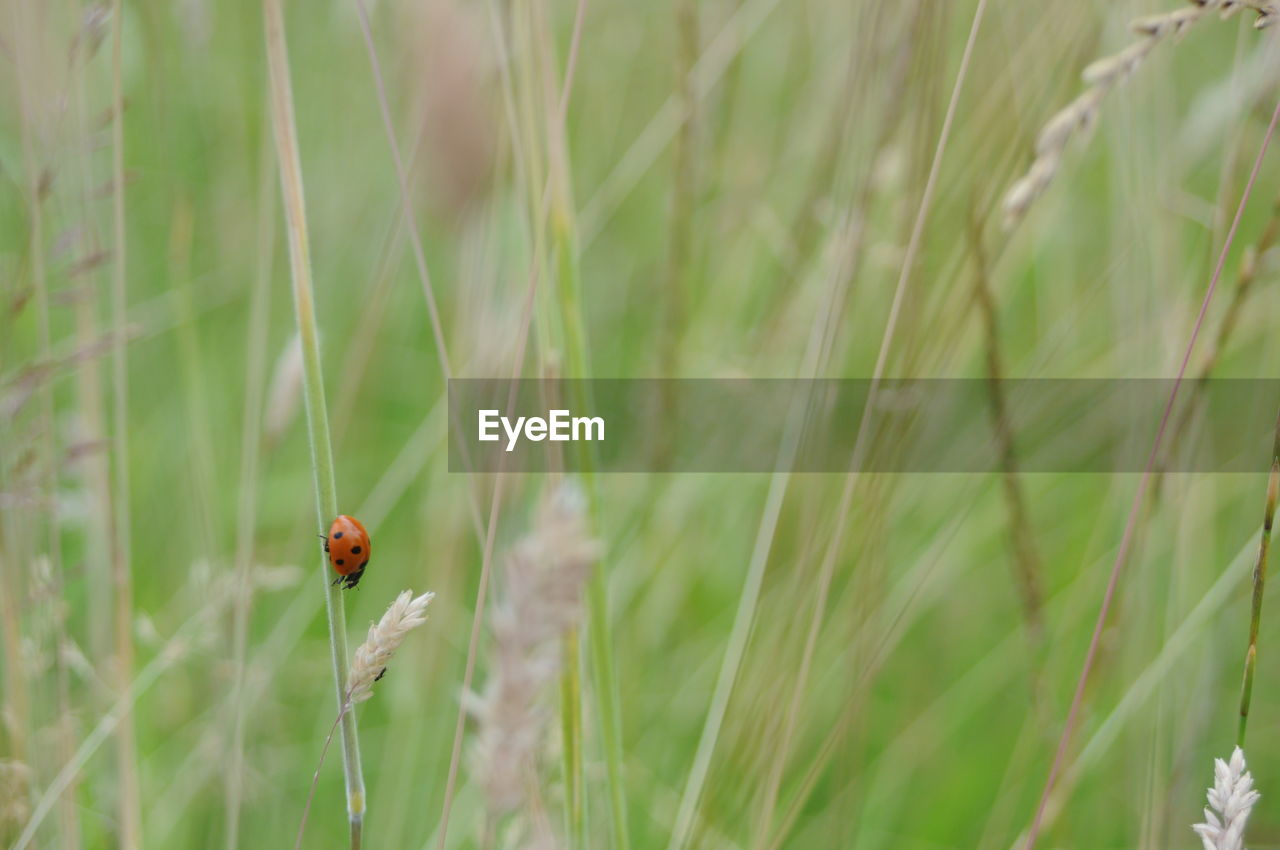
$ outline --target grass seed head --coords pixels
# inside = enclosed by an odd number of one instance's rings
[[[494,659],[483,695],[470,697],[469,708],[479,721],[479,731],[472,759],[491,814],[499,815],[516,810],[525,802],[527,784],[548,733],[549,712],[542,699],[560,671],[559,638],[581,618],[581,591],[601,551],[598,543],[589,535],[584,496],[578,487],[563,483],[544,501],[535,518],[532,532],[515,544],[505,559],[502,575],[503,587],[491,616]]]
[[[1243,752],[1240,747],[1236,747],[1229,761],[1215,759],[1215,783],[1207,792],[1209,806],[1204,810],[1205,822],[1191,827],[1202,839],[1204,850],[1244,850],[1243,835],[1250,811],[1260,797],[1260,793],[1253,789],[1253,779],[1247,768]]]
[[[426,620],[426,608],[435,595],[429,592],[414,598],[411,591],[405,590],[394,601],[380,620],[370,627],[366,641],[357,648],[347,679],[348,700],[352,705],[371,698],[373,684],[380,676],[409,631],[423,624]]]

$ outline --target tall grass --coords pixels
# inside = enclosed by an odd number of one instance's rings
[[[113,275],[111,295],[112,339],[112,442],[115,482],[112,505],[113,523],[111,544],[114,611],[114,668],[117,692],[123,694],[132,680],[134,668],[133,617],[133,565],[130,462],[128,357],[126,347],[128,266],[125,170],[123,67],[124,12],[122,0],[115,0],[112,10],[111,115],[113,249]],[[120,843],[127,850],[142,846],[139,780],[137,774],[138,755],[132,714],[127,707],[116,732]]]
[[[1110,574],[1107,586],[1064,725],[1050,770],[1026,840],[1026,850],[1032,850],[1038,837],[1040,827],[1066,748],[1069,743],[1091,669],[1097,654],[1101,636],[1114,595],[1118,580],[1133,541],[1138,514],[1145,500],[1153,468],[1160,451],[1167,426],[1208,308],[1222,274],[1226,259],[1280,116],[1280,101],[1275,108],[1244,188],[1193,325],[1166,405],[1157,429],[1145,468],[1140,478]]]
[[[1025,843],[1079,672],[1133,499],[1134,476],[1038,474],[1008,456],[1022,439],[997,399],[975,429],[1009,460],[989,475],[742,475],[614,475],[583,454],[584,476],[471,475],[449,468],[448,377],[1135,377],[1174,371],[1266,127],[1280,55],[1249,13],[1218,24],[1222,4],[1019,5],[985,3],[579,2],[288,5],[272,0],[273,64],[262,68],[264,14],[255,3],[54,6],[18,0],[1,12],[0,205],[0,843],[21,847],[290,846],[311,781],[317,782],[303,846],[351,843],[353,814],[363,846],[504,850],[539,843],[570,847],[1007,847]],[[1208,766],[1248,712],[1248,763],[1263,793],[1248,822],[1259,845],[1280,824],[1264,780],[1279,752],[1264,733],[1280,694],[1268,655],[1280,621],[1258,610],[1242,682],[1246,573],[1265,600],[1257,523],[1262,475],[1176,474],[1138,512],[1070,738],[1040,820],[1040,845],[1190,847]],[[1236,293],[1211,302],[1188,376],[1261,376],[1277,355],[1275,211],[1246,208],[1221,271]],[[571,618],[520,615],[541,629],[536,651],[495,625],[531,600],[508,567],[541,493],[576,481],[587,495],[586,536],[603,544]],[[402,587],[433,588],[431,642],[405,641],[371,699],[332,727],[349,805],[340,805],[336,764],[315,772],[318,747],[338,714],[318,684],[342,678],[343,612],[367,624]],[[1072,129],[1052,181],[1013,230],[997,233],[1002,194],[1036,155],[1028,143],[1055,112],[1094,86],[1070,72],[1134,44],[1093,114],[1091,142]],[[360,585],[316,618],[316,534],[338,508],[366,520],[381,552]],[[1189,446],[1213,397],[1208,391],[1162,442]],[[1159,37],[1127,27],[1144,10],[1160,14]],[[280,179],[289,247],[272,231]],[[520,800],[511,811],[489,793],[493,777]],[[1254,191],[1275,198],[1276,178],[1263,163]],[[287,249],[293,276],[288,294],[276,278]],[[796,400],[795,427],[821,399]]]
[[[1035,158],[1027,172],[1009,188],[1004,201],[1006,225],[1012,227],[1024,216],[1033,202],[1044,193],[1059,169],[1068,144],[1074,136],[1085,131],[1097,121],[1102,103],[1111,91],[1131,76],[1146,60],[1155,47],[1182,34],[1211,15],[1218,14],[1225,19],[1247,8],[1256,12],[1255,28],[1264,29],[1275,21],[1275,13],[1267,3],[1241,2],[1237,0],[1197,0],[1182,8],[1137,19],[1130,24],[1138,38],[1121,51],[1097,60],[1085,68],[1081,75],[1088,88],[1046,122],[1036,140]]]
[[[231,761],[225,777],[226,814],[225,837],[228,850],[238,846],[244,783],[244,737],[248,707],[245,694],[248,660],[249,621],[253,597],[253,560],[255,556],[259,456],[262,434],[262,418],[266,372],[266,349],[272,264],[275,246],[275,190],[273,184],[277,178],[271,147],[264,136],[259,167],[258,221],[260,225],[258,265],[253,285],[246,339],[246,361],[244,414],[241,428],[239,480],[240,493],[236,517],[236,538],[234,554],[238,591],[233,611],[231,656],[234,667],[234,680],[230,698],[231,722]]]
[[[324,528],[339,512],[314,303],[309,238],[285,32],[285,20],[279,0],[266,0],[264,4],[271,110],[288,237],[294,308],[303,357],[304,391],[316,501],[317,527]],[[348,654],[342,590],[331,581],[328,561],[321,555],[319,562],[325,597],[334,680],[341,720],[342,749],[351,850],[361,847],[366,801],[355,712],[345,710]]]
[[[1244,747],[1256,667],[1261,616],[1267,574],[1270,543],[1277,501],[1280,496],[1280,418],[1278,418],[1265,502],[1263,523],[1257,556],[1252,575],[1252,597],[1249,635],[1244,668],[1236,745],[1239,749]]]
[[[66,623],[62,599],[64,579],[60,513],[58,502],[60,462],[54,419],[53,383],[45,380],[40,390],[40,424],[41,442],[38,462],[42,470],[41,493],[48,506],[45,531],[48,556],[44,562],[51,601],[54,636],[58,754],[63,763],[70,761],[73,751],[68,675],[66,667]],[[38,74],[30,55],[40,44],[41,28],[28,21],[26,28],[33,36],[16,57],[22,145],[26,177],[26,192],[29,209],[28,261],[37,317],[40,360],[50,362],[52,358],[49,285],[46,273],[44,207],[46,172],[37,158],[35,147],[35,93],[33,84]],[[76,850],[81,844],[79,816],[72,796],[59,799],[60,839],[67,850]]]

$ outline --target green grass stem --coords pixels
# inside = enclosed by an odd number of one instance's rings
[[[1278,419],[1273,451],[1273,457],[1268,483],[1263,525],[1257,556],[1253,572],[1251,614],[1249,640],[1244,667],[1237,737],[1237,746],[1244,747],[1252,694],[1257,655],[1257,646],[1267,571],[1270,541],[1277,500],[1280,495],[1280,419]]]
[[[289,70],[284,18],[280,0],[266,0],[264,8],[272,119],[280,173],[288,237],[294,307],[303,355],[304,395],[312,458],[318,522],[322,528],[339,513],[317,330],[305,204]],[[360,848],[366,804],[355,712],[342,713],[341,735],[351,849]],[[330,580],[328,565],[322,556],[320,563],[325,596],[337,705],[341,711],[344,701],[348,654],[343,601],[340,590]]]

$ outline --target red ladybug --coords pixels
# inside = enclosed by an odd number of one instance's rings
[[[371,550],[370,538],[364,526],[355,518],[345,515],[339,515],[332,523],[328,534],[325,538],[325,547],[330,563],[338,574],[334,584],[342,583],[344,588],[348,589],[356,587],[360,580],[368,563]]]

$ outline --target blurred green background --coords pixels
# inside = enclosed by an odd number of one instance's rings
[[[0,129],[0,613],[4,651],[0,834],[11,843],[45,803],[34,847],[114,847],[126,842],[131,774],[143,847],[290,846],[334,709],[286,246],[268,104],[261,7],[238,1],[124,2],[121,17],[94,3],[4,2]],[[454,374],[473,378],[510,375],[531,280],[537,283],[524,373],[622,377],[871,376],[977,4],[752,0],[585,2],[576,54],[573,2],[375,3],[373,34]],[[1138,479],[1135,475],[1020,475],[1019,514],[1000,475],[862,475],[842,510],[843,475],[612,475],[595,480],[631,847],[667,847],[686,807],[682,847],[1007,848],[1026,832],[1047,775]],[[1053,185],[1014,232],[1000,228],[1000,195],[1028,165],[1038,127],[1080,90],[1079,70],[1130,42],[1129,19],[1171,7],[1151,2],[1022,4],[990,1],[982,20],[887,353],[886,375],[982,378],[993,352],[1014,377],[1167,377],[1174,374],[1273,103],[1280,53],[1245,20],[1210,20],[1165,45],[1107,99],[1087,144],[1074,143]],[[352,645],[402,588],[439,594],[359,717],[368,795],[366,847],[436,846],[483,551],[471,514],[472,499],[487,519],[494,478],[448,473],[443,379],[354,3],[293,3],[285,9],[340,508],[369,526],[377,552],[359,589],[345,594]],[[1269,466],[1261,457],[1256,475],[1163,475],[1145,503],[1039,847],[1192,848],[1213,758],[1230,754],[1249,618],[1247,597]],[[1275,263],[1268,248],[1280,178],[1265,163],[1188,373],[1277,378]],[[1250,827],[1250,847],[1280,843],[1277,628],[1264,611],[1248,756],[1263,796]],[[593,671],[583,652],[587,847],[612,847],[611,810]],[[447,846],[507,846],[488,835],[468,724]],[[346,847],[340,760],[335,748],[322,769],[304,847]],[[495,559],[529,529],[545,480],[516,475],[500,494]],[[549,722],[534,784],[551,831],[565,844],[559,722]],[[112,178],[113,27],[120,25],[124,186]],[[577,363],[564,311],[577,264],[587,361]],[[130,533],[131,600],[111,572],[122,516]],[[126,403],[119,409],[109,346],[127,336]],[[243,688],[237,689],[236,609],[247,614]],[[115,248],[112,198],[123,188],[126,257]],[[571,55],[576,57],[561,141],[555,116]],[[112,312],[113,273],[125,260],[125,315]],[[494,667],[483,630],[473,690]],[[113,450],[117,420],[126,423],[127,456]]]

